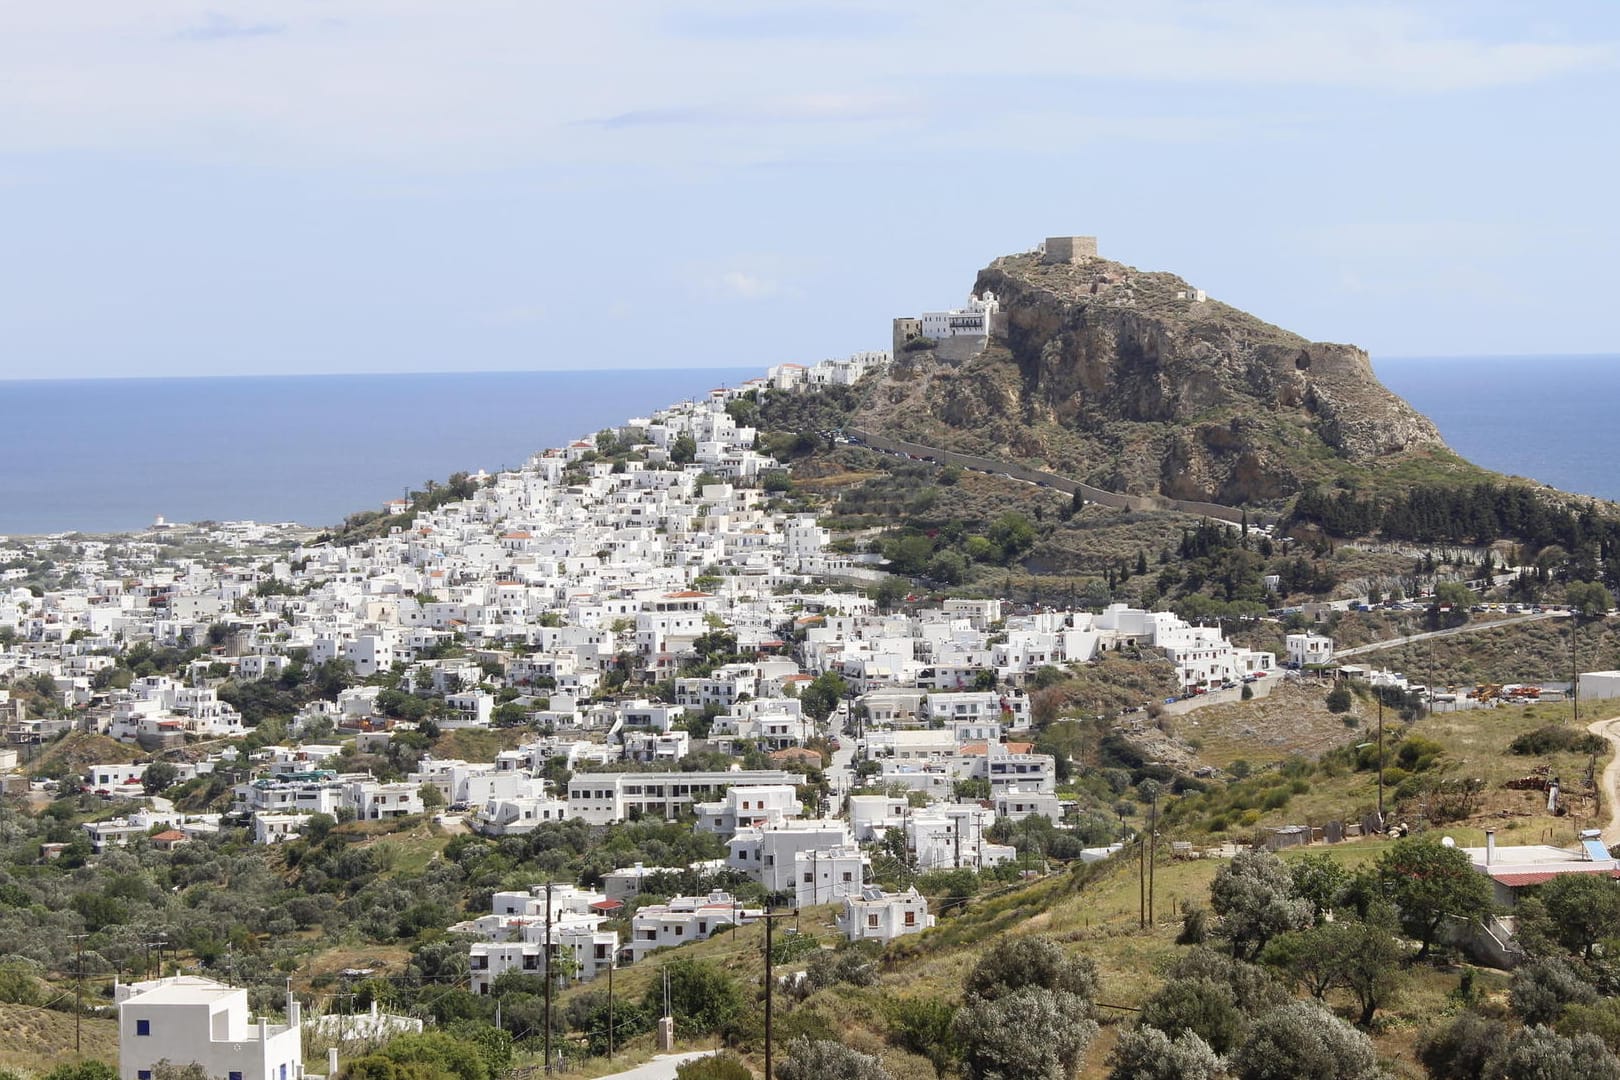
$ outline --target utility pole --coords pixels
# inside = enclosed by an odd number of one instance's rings
[[[552,1053],[552,982],[553,964],[551,934],[552,916],[552,883],[548,880],[545,887],[544,956],[544,1009],[545,1013],[544,1038],[545,1072],[549,1073],[553,1070]]]
[[[1377,806],[1379,831],[1384,830],[1384,749],[1383,700],[1379,688],[1374,689],[1377,705],[1377,782]]]
[[[773,964],[773,951],[774,939],[773,934],[774,920],[768,910],[765,915],[765,965],[764,1046],[765,1072],[767,1077],[773,1076],[772,1057],[773,989],[774,985]]]
[[[1146,902],[1146,840],[1139,835],[1139,929],[1145,929],[1147,925]]]
[[[616,961],[617,943],[610,957],[610,961],[608,973],[608,1014],[607,1055],[608,1059],[611,1063],[614,1053],[614,1001],[613,978]]]
[[[1581,614],[1578,609],[1571,612],[1571,664],[1572,678],[1571,693],[1573,705],[1573,720],[1578,726],[1579,718],[1579,697],[1577,643],[1577,637]]]
[[[87,934],[81,933],[69,935],[75,942],[76,957],[75,966],[75,1055],[80,1054],[81,1048],[83,963],[82,958],[82,943]]]
[[[773,913],[768,910],[761,915],[765,923],[765,964],[764,1053],[765,1075],[769,1077],[773,1076],[773,1044],[772,1040],[774,975],[773,968],[774,922],[777,918],[798,917],[798,909],[788,912]]]
[[[1156,868],[1156,854],[1157,787],[1152,794],[1150,825],[1149,871],[1148,876],[1147,922],[1150,927],[1154,925],[1154,880]]]

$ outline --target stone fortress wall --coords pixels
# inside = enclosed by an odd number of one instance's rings
[[[1047,237],[1042,246],[1042,264],[1069,264],[1081,262],[1085,259],[1099,257],[1097,237],[1093,236]]]

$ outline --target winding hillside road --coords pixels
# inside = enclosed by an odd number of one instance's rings
[[[1568,618],[1568,612],[1542,612],[1507,617],[1502,619],[1478,622],[1472,621],[1461,626],[1393,638],[1366,645],[1335,651],[1334,656],[1335,660],[1369,653],[1429,639],[1453,636],[1555,618]]]
[[[1620,717],[1612,717],[1589,723],[1587,730],[1606,739],[1616,751],[1604,769],[1601,778],[1601,789],[1610,811],[1609,818],[1601,833],[1604,844],[1612,847],[1620,842],[1620,731],[1615,730],[1620,724]]]

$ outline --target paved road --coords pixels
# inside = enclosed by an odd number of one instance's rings
[[[1338,660],[1429,639],[1451,636],[1535,621],[1569,617],[1567,612],[1543,612],[1515,616],[1483,622],[1470,622],[1461,626],[1399,637],[1362,646],[1335,651],[1333,659]]]
[[[674,1080],[678,1066],[689,1061],[709,1056],[709,1051],[659,1055],[646,1064],[630,1070],[604,1076],[599,1080]]]
[[[846,795],[854,786],[855,777],[852,764],[855,751],[855,740],[851,732],[846,707],[842,703],[830,719],[833,733],[839,740],[840,748],[832,753],[832,761],[824,772],[835,799]]]
[[[1605,738],[1615,750],[1615,754],[1605,767],[1601,777],[1602,794],[1610,809],[1610,817],[1601,834],[1602,842],[1611,847],[1620,842],[1620,733],[1615,730],[1620,724],[1620,716],[1591,722],[1586,730]]]
[[[1231,689],[1213,690],[1205,694],[1168,703],[1163,706],[1165,712],[1174,715],[1183,715],[1211,705],[1240,702],[1242,698],[1242,684]],[[1253,691],[1253,698],[1258,699],[1268,696],[1273,688],[1283,681],[1282,672],[1273,672],[1249,685]]]

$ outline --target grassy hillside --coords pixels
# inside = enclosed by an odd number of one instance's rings
[[[1141,928],[1142,886],[1136,847],[1096,866],[1058,869],[1040,880],[993,889],[963,907],[933,906],[942,913],[937,928],[889,947],[873,986],[838,985],[796,1001],[790,993],[777,997],[778,1038],[784,1042],[796,1033],[835,1038],[880,1057],[897,1080],[933,1078],[932,1065],[894,1043],[894,1018],[908,1000],[930,997],[955,1002],[966,974],[986,948],[1005,934],[1043,933],[1094,959],[1100,968],[1103,1033],[1088,1054],[1083,1077],[1103,1077],[1106,1052],[1135,1009],[1163,985],[1165,970],[1189,947],[1176,942],[1185,906],[1204,906],[1220,859],[1217,846],[1226,840],[1253,838],[1269,826],[1356,816],[1376,802],[1376,774],[1326,747],[1367,738],[1372,703],[1358,699],[1351,715],[1355,728],[1312,703],[1312,688],[1289,688],[1264,702],[1210,708],[1180,719],[1181,731],[1195,731],[1201,757],[1227,766],[1242,755],[1255,771],[1249,780],[1163,798],[1164,825],[1154,876],[1154,926]],[[1408,743],[1424,748],[1430,762],[1417,775],[1467,776],[1483,782],[1478,804],[1467,817],[1435,826],[1464,846],[1482,844],[1485,827],[1496,828],[1501,843],[1565,842],[1607,811],[1595,799],[1578,797],[1589,755],[1569,750],[1530,756],[1511,753],[1513,739],[1544,726],[1567,723],[1568,707],[1540,705],[1425,718],[1410,726],[1385,718],[1391,763],[1388,799],[1396,817],[1420,821],[1418,800],[1397,798],[1399,750]],[[1455,994],[1465,965],[1443,963],[1406,969],[1399,994],[1372,1033],[1380,1054],[1399,1077],[1421,1077],[1411,1055],[1417,1035],[1462,1007]],[[706,957],[757,988],[761,972],[762,929],[755,925],[620,972],[615,992],[636,998],[656,980],[662,959]],[[1575,795],[1576,812],[1566,817],[1548,816],[1541,793],[1506,789],[1505,782],[1541,766],[1563,777]],[[1280,782],[1291,793],[1284,804],[1268,808],[1258,799],[1249,825],[1211,833],[1206,826],[1212,804],[1276,790]],[[1285,861],[1322,853],[1352,871],[1375,860],[1390,841],[1374,838],[1284,852]],[[829,908],[802,912],[799,928],[830,946],[836,939]],[[1472,976],[1476,991],[1489,999],[1504,996],[1507,978],[1500,973],[1477,969]],[[1256,737],[1265,724],[1284,725],[1289,717],[1305,717],[1294,743]],[[1209,858],[1175,859],[1169,843],[1180,838],[1209,849]],[[1303,761],[1298,750],[1313,740],[1325,748],[1317,762]],[[1352,1009],[1350,999],[1333,990],[1327,1001],[1345,1015]],[[565,1000],[602,989],[594,986],[568,991]],[[645,1053],[645,1037],[630,1047]],[[778,966],[788,973],[803,963]]]
[[[31,1074],[42,1074],[59,1065],[77,1060],[95,1060],[116,1066],[118,1059],[118,1025],[114,1020],[85,1017],[81,1022],[80,1039],[82,1054],[75,1055],[75,1021],[72,1015],[48,1009],[0,1003],[0,1068]]]

